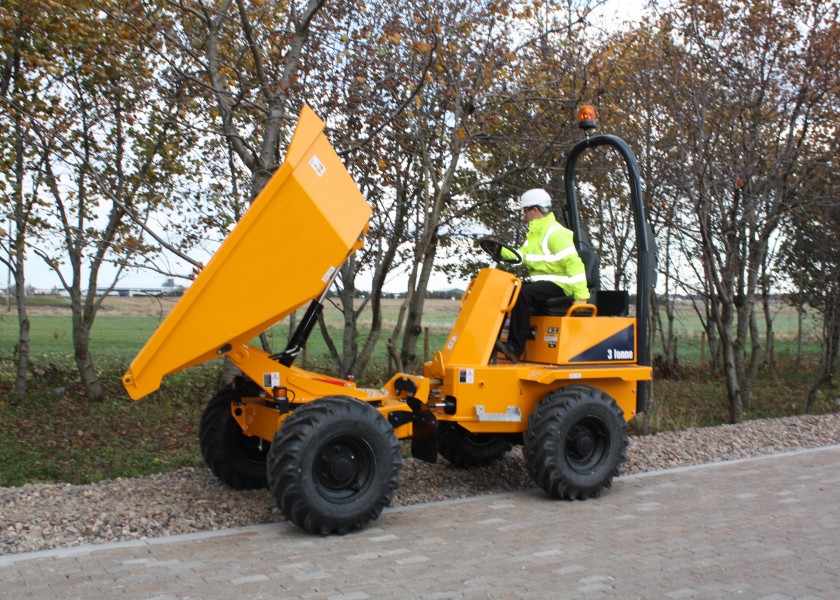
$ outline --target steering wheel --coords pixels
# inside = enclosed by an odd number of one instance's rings
[[[522,256],[517,249],[493,238],[485,237],[478,240],[479,246],[493,258],[497,262],[514,265],[522,264]],[[513,259],[502,255],[502,249],[506,249],[514,255]]]

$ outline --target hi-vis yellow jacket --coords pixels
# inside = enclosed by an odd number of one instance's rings
[[[552,212],[544,217],[530,221],[525,244],[519,250],[523,257],[523,262],[528,269],[531,279],[535,281],[552,281],[562,288],[566,295],[574,296],[575,300],[587,300],[590,294],[586,280],[585,268],[574,246],[572,231],[559,224]],[[503,250],[502,255],[513,256]]]

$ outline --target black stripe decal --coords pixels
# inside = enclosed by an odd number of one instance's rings
[[[629,326],[606,339],[591,347],[569,360],[569,362],[587,362],[620,361],[635,360],[634,345],[634,335],[635,325],[629,325]]]

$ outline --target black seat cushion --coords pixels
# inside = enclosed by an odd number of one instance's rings
[[[534,314],[538,315],[555,316],[561,316],[565,315],[574,302],[574,297],[562,295],[560,296],[552,297],[545,301],[535,309]]]
[[[587,303],[595,305],[599,316],[627,316],[629,312],[629,293],[625,290],[590,290],[590,298]],[[565,316],[574,301],[573,297],[562,295],[548,299],[535,309],[534,316]],[[591,311],[580,310],[575,312],[575,316],[591,316]]]

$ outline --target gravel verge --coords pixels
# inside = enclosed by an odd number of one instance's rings
[[[89,485],[51,484],[30,484],[16,488],[0,488],[0,555],[88,544],[142,539],[280,521],[284,519],[266,490],[241,492],[228,489],[204,468],[187,468],[169,473],[132,479],[120,478]],[[642,437],[631,437],[624,474],[643,472],[840,444],[840,414],[749,421],[743,424],[691,429]],[[493,466],[466,471],[456,470],[443,460],[433,465],[410,458],[404,459],[400,487],[392,504],[405,505],[531,488],[535,486],[527,473],[520,448],[515,448],[506,458]]]

